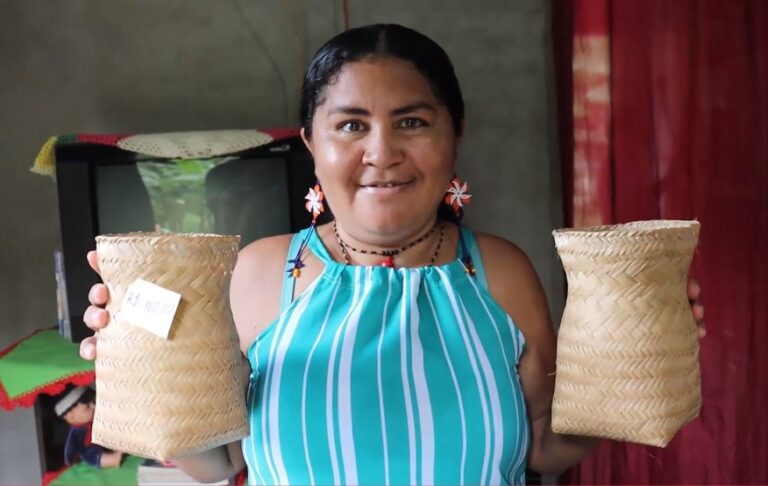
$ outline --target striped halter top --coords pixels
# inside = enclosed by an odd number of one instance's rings
[[[379,485],[430,484],[524,484],[527,452],[530,440],[529,425],[517,368],[525,344],[522,333],[487,291],[480,257],[473,234],[462,227],[460,239],[476,265],[475,277],[469,276],[460,257],[446,265],[404,268],[353,266],[333,261],[315,231],[309,236],[308,248],[326,264],[323,272],[304,292],[292,299],[293,283],[289,276],[284,283],[281,315],[255,339],[247,354],[252,370],[247,394],[251,435],[242,441],[250,484],[374,484]],[[294,235],[288,255],[293,255],[308,229]]]

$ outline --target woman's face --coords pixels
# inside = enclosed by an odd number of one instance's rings
[[[312,128],[312,139],[305,141],[314,158],[316,174],[335,216],[346,232],[358,238],[371,238],[382,244],[413,235],[432,223],[438,207],[453,174],[456,145],[457,141],[449,112],[437,99],[428,82],[410,62],[386,57],[349,63],[344,66],[333,83],[327,86],[323,103],[316,108]]]

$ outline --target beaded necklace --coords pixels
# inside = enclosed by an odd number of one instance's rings
[[[426,233],[420,237],[397,249],[381,250],[376,250],[358,249],[350,245],[343,241],[338,232],[336,220],[334,221],[333,226],[335,236],[342,254],[347,264],[351,264],[351,260],[348,251],[350,250],[356,253],[365,254],[377,255],[385,257],[378,265],[383,267],[394,268],[394,257],[422,242],[432,235],[439,226],[440,230],[440,235],[436,249],[430,261],[430,265],[434,264],[439,254],[444,239],[445,233],[444,225],[442,221],[438,222]]]

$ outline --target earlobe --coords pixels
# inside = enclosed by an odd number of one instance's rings
[[[313,157],[314,159],[314,155],[312,146],[310,138],[307,136],[305,128],[301,128],[300,133],[301,138],[305,146]]]

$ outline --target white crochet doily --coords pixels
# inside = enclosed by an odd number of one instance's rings
[[[125,138],[118,142],[117,146],[125,150],[158,157],[190,159],[211,157],[238,152],[251,148],[267,144],[274,138],[266,133],[255,130],[221,130],[216,131],[179,132],[175,133],[136,135]]]

